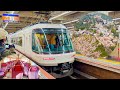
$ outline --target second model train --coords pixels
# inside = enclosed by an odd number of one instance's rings
[[[51,73],[54,77],[58,78],[68,76],[72,74],[73,73],[73,69],[72,65],[74,61],[74,56],[75,54],[69,32],[65,26],[61,24],[55,24],[43,23],[39,23],[37,24],[31,25],[24,28],[12,34],[10,34],[7,36],[9,45],[10,44],[14,44],[16,50],[17,50],[33,60],[33,61],[37,63],[44,68],[47,72]]]

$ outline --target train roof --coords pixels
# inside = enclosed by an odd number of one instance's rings
[[[35,24],[27,26],[21,29],[14,33],[14,34],[17,33],[25,31],[29,31],[28,30],[30,31],[36,28],[65,28],[66,30],[66,27],[64,25],[60,24],[55,24],[43,23],[37,23],[39,24]]]

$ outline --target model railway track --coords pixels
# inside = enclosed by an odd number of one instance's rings
[[[71,76],[68,77],[72,79],[77,79],[77,77],[71,75]]]
[[[75,73],[79,80],[82,76],[82,79],[98,79],[86,73],[80,71],[76,69],[74,69],[74,75]],[[79,76],[80,76],[80,77],[79,78]]]
[[[76,69],[74,69],[74,73],[70,76],[68,76],[64,78],[61,79],[98,79],[94,77],[85,73],[80,71]]]

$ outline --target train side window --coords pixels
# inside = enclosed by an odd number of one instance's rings
[[[15,44],[15,39],[13,37],[13,44]]]
[[[13,44],[15,44],[14,39],[13,37],[11,40],[12,45]]]
[[[32,34],[32,51],[39,54],[38,46],[35,41],[34,34]]]
[[[13,38],[13,43],[16,44],[18,44],[16,42],[16,38]]]
[[[11,40],[11,43],[13,43],[13,37]]]
[[[18,45],[22,46],[22,37],[18,37],[14,39],[13,38],[13,43],[17,44]]]
[[[19,37],[19,45],[22,46],[22,37]]]

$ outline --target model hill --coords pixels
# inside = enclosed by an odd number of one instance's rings
[[[110,54],[115,48],[117,44],[118,39],[118,35],[117,28],[113,21],[112,22],[112,18],[104,14],[100,13],[92,13],[88,14],[80,18],[80,20],[76,23],[75,23],[74,27],[75,25],[75,31],[73,33],[73,43],[75,50],[83,55],[93,57],[95,58],[100,57],[108,57]]]
[[[74,50],[75,48],[76,52],[89,57],[95,57],[93,58],[103,57],[107,57],[112,51],[114,47],[115,49],[115,45],[113,44],[109,45],[109,48],[106,48],[104,44],[94,36],[89,34],[90,35],[84,34],[82,34],[78,36],[73,38],[72,42],[73,41]],[[108,42],[110,41],[105,41]]]

